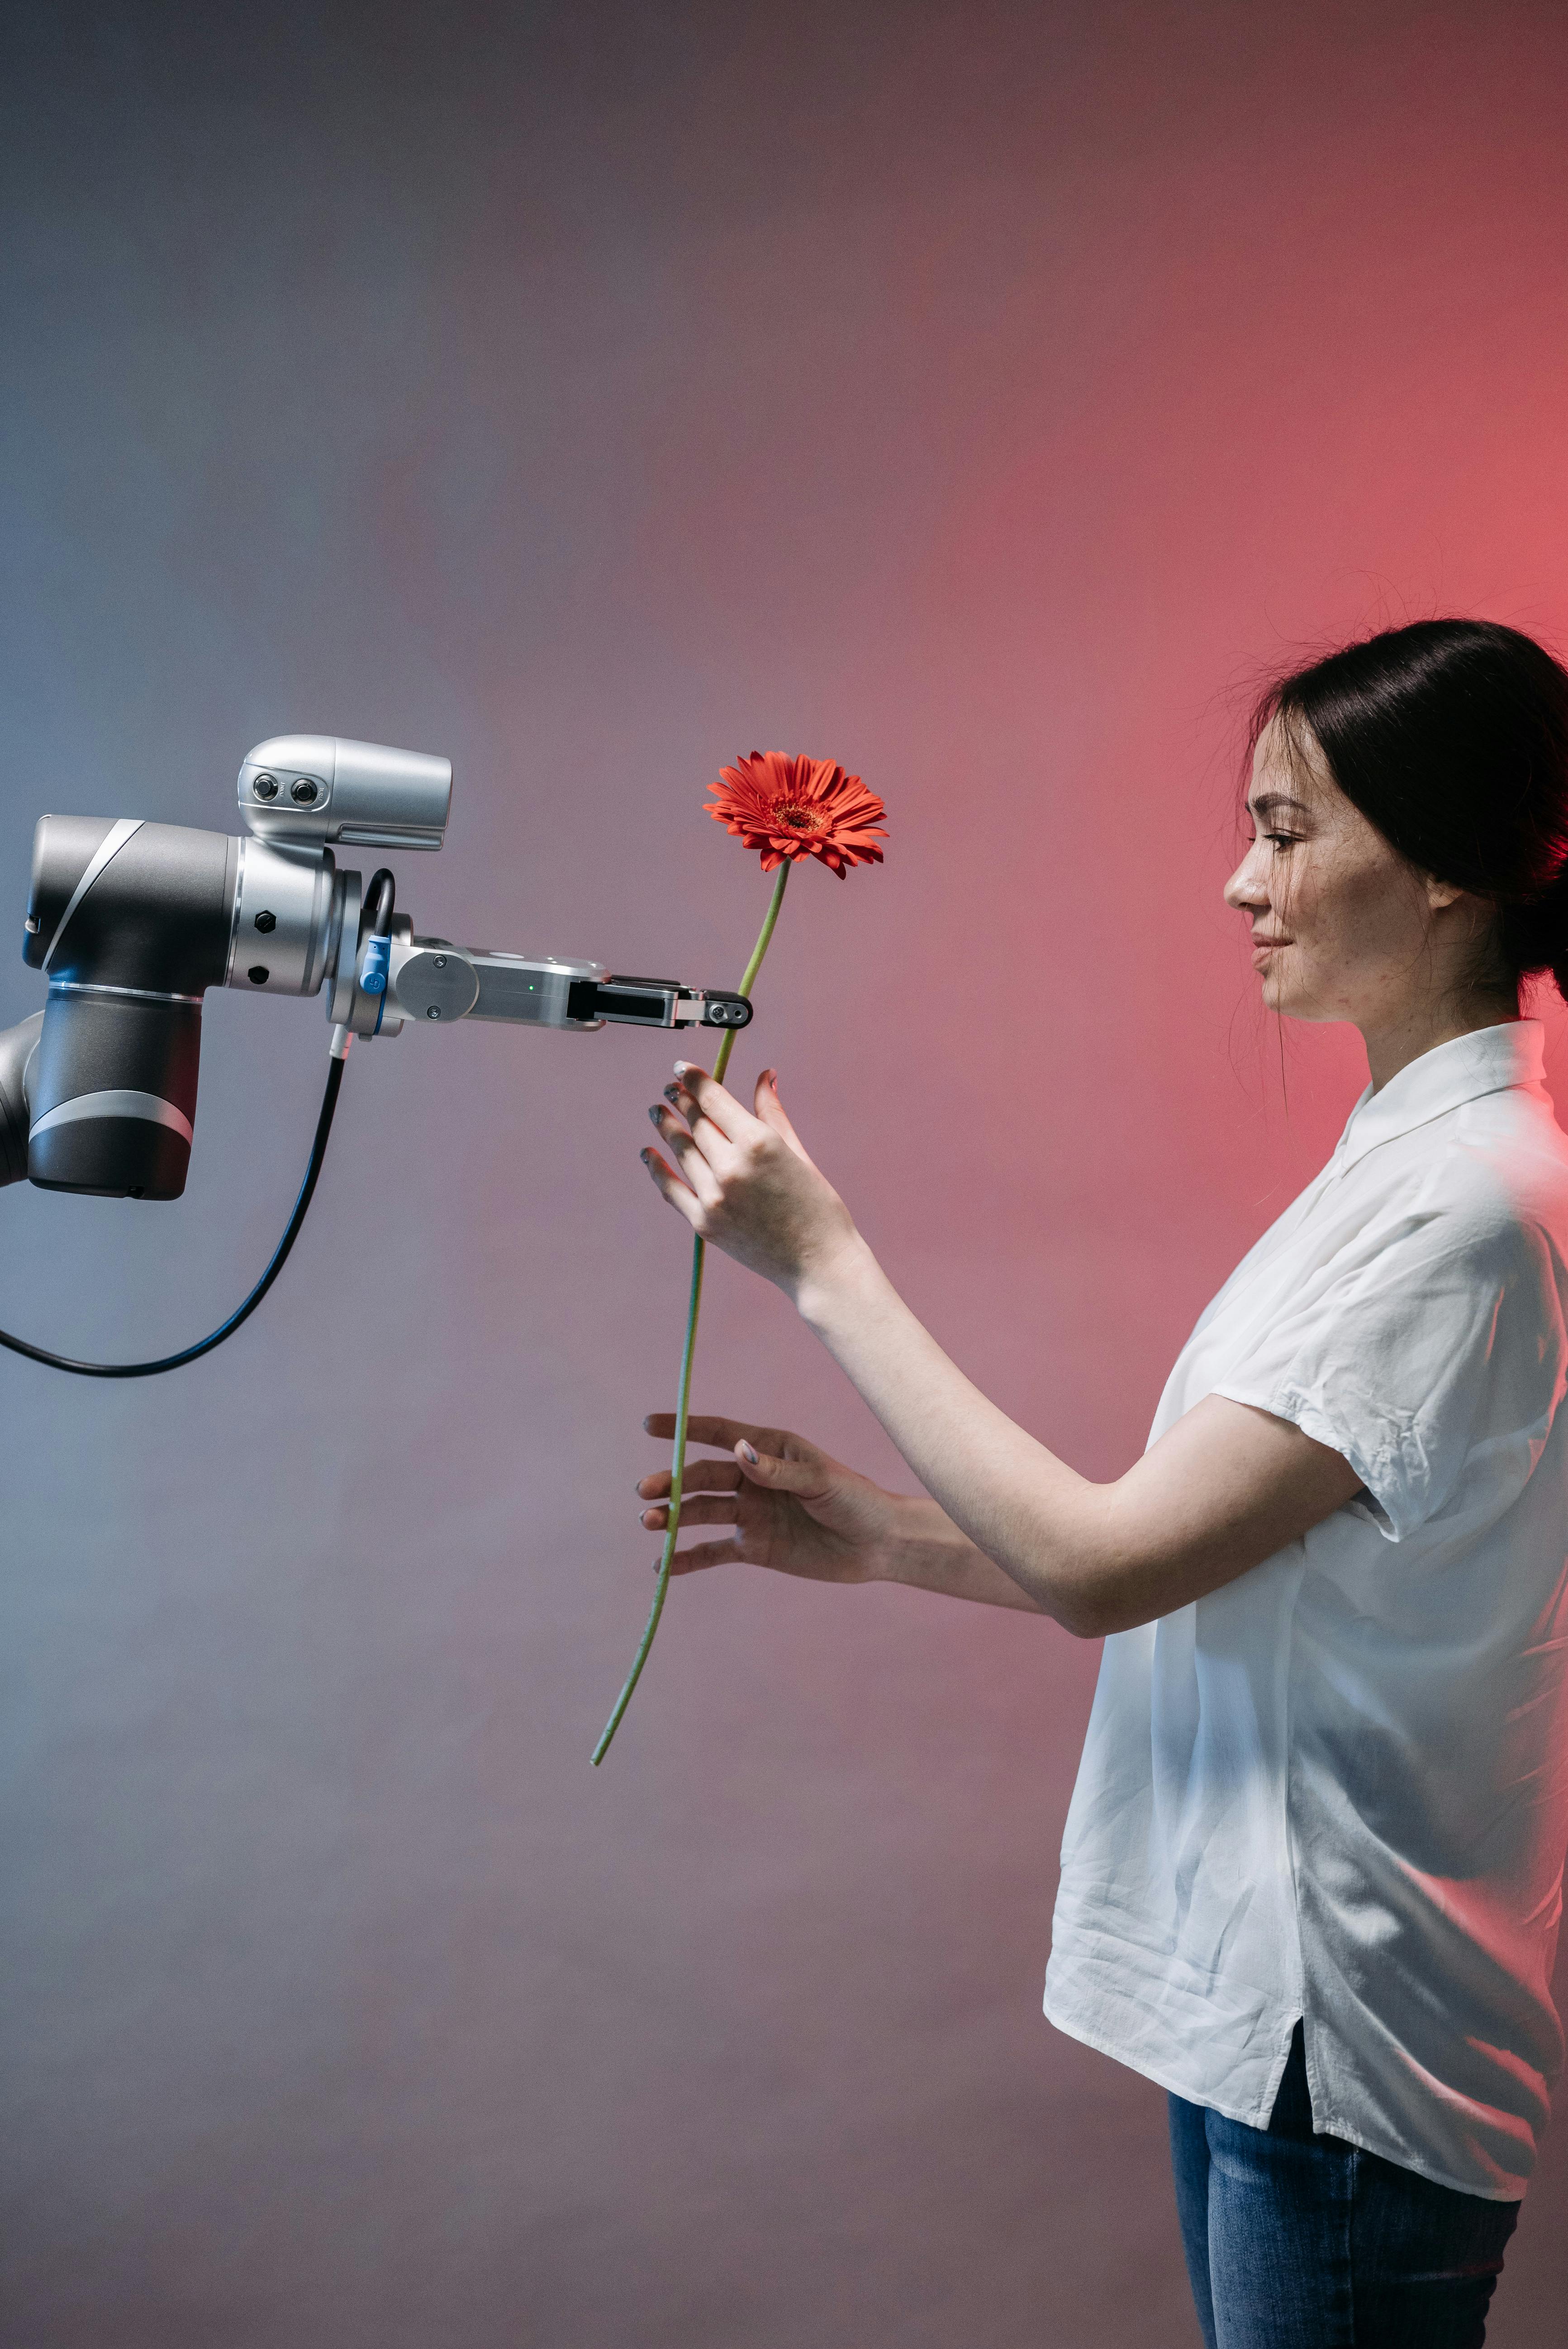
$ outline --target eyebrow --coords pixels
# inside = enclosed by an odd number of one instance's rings
[[[1247,803],[1250,812],[1255,816],[1264,816],[1279,810],[1286,810],[1308,816],[1312,812],[1306,803],[1284,794],[1268,793],[1250,800]]]

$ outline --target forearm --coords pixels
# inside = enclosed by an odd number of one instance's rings
[[[901,1299],[861,1240],[840,1251],[823,1276],[803,1281],[794,1294],[798,1309],[867,1402],[936,1505],[931,1516],[913,1520],[886,1578],[1051,1614],[1075,1630],[1090,1630],[1083,1609],[1084,1586],[1097,1576],[1104,1494],[1016,1425],[962,1374]]]
[[[984,1604],[1038,1614],[1042,1610],[1023,1588],[975,1546],[934,1499],[893,1495],[893,1519],[886,1540],[877,1547],[873,1568],[874,1579]]]
[[[1119,1480],[1103,1485],[1084,1478],[1008,1419],[965,1378],[902,1301],[858,1236],[851,1235],[792,1287],[798,1309],[856,1385],[945,1517],[1037,1607],[1081,1637],[1131,1628],[1171,1612],[1261,1565],[1354,1497],[1360,1488],[1357,1471],[1342,1455],[1273,1413],[1213,1394],[1188,1410]]]

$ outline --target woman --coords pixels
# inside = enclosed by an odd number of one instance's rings
[[[1248,807],[1256,837],[1223,894],[1248,923],[1265,1004],[1284,1016],[1357,1024],[1371,1078],[1327,1166],[1249,1254],[1201,1319],[1169,1380],[1143,1458],[1112,1484],[1088,1482],[1006,1417],[963,1377],[899,1299],[790,1126],[769,1071],[750,1112],[700,1070],[682,1065],[655,1121],[672,1160],[643,1154],[665,1199],[713,1243],[780,1287],[872,1406],[931,1498],[891,1495],[792,1434],[697,1419],[694,1439],[733,1454],[689,1472],[686,1523],[727,1529],[685,1550],[677,1572],[745,1560],[829,1581],[887,1580],[1052,1616],[1078,1637],[1109,1636],[1066,1837],[1045,2007],[1056,2023],[1167,2087],[1180,2217],[1198,2313],[1210,2349],[1449,2349],[1478,2343],[1563,2051],[1549,1995],[1568,1822],[1568,1147],[1542,1084],[1542,1030],[1519,1015],[1522,981],[1550,969],[1568,992],[1568,673],[1528,637],[1490,624],[1439,620],[1379,635],[1280,681],[1258,709]],[[668,1475],[644,1478],[645,1526],[665,1526]]]

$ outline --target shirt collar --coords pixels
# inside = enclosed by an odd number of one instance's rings
[[[1342,1165],[1356,1161],[1372,1149],[1476,1098],[1507,1088],[1540,1086],[1544,1078],[1543,1028],[1538,1020],[1522,1019],[1471,1031],[1432,1049],[1408,1063],[1375,1095],[1369,1084],[1354,1107],[1335,1154]]]

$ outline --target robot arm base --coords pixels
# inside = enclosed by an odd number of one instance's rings
[[[30,1115],[26,1086],[27,1069],[43,1027],[43,1013],[37,1012],[0,1035],[0,1187],[26,1178],[27,1171]]]

